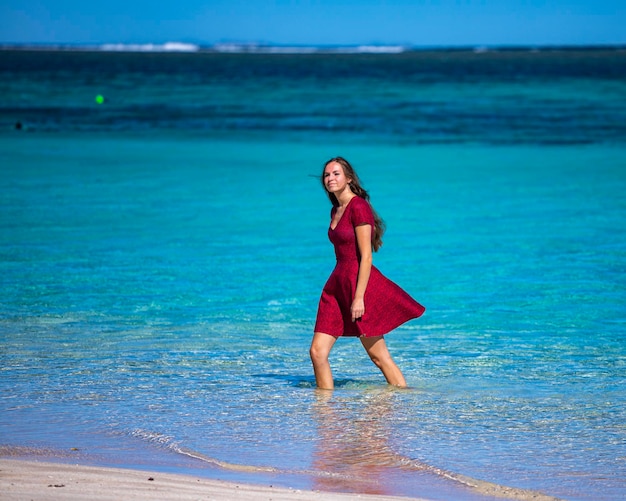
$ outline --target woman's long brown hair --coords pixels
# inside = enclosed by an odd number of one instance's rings
[[[349,184],[351,191],[358,196],[366,200],[370,206],[374,217],[375,227],[373,228],[372,241],[372,246],[374,253],[383,245],[382,236],[385,230],[385,223],[376,212],[371,204],[369,194],[362,186],[359,178],[354,169],[348,161],[342,157],[336,157],[329,160],[324,164],[324,168],[322,172],[321,179],[322,184],[333,206],[338,207],[339,203],[335,195],[327,191],[324,182],[324,172],[326,167],[331,163],[335,162],[341,165],[344,171],[345,176],[351,180]]]

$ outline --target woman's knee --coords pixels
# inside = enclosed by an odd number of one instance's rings
[[[390,354],[387,352],[386,354],[374,353],[369,352],[368,354],[372,362],[379,368],[381,368],[388,364],[388,363],[392,361]]]
[[[328,358],[328,353],[325,354],[323,350],[320,349],[317,345],[313,344],[312,344],[310,348],[309,353],[311,360],[315,363],[322,361]]]
[[[315,363],[324,363],[328,361],[328,359],[332,345],[322,341],[318,338],[314,338],[311,344],[309,352],[311,360]]]
[[[382,337],[377,339],[367,340],[361,340],[365,348],[367,353],[371,360],[377,367],[381,368],[390,363],[392,359],[390,354]]]

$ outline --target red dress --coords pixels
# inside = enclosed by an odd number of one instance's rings
[[[363,336],[368,337],[384,335],[409,320],[421,316],[426,309],[396,284],[385,277],[376,267],[372,266],[371,272],[364,297],[365,313],[360,319],[353,323],[350,310],[356,288],[360,260],[360,256],[354,227],[364,224],[375,226],[373,214],[369,202],[356,195],[349,202],[335,229],[329,228],[328,235],[335,248],[337,263],[323,289],[319,303],[315,327],[314,331],[336,336]],[[336,211],[334,207],[331,211],[331,223]]]

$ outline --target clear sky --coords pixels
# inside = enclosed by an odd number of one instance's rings
[[[207,45],[217,43],[256,43],[290,45],[327,45],[404,44],[418,46],[555,45],[626,44],[626,0],[169,0],[0,0],[0,44],[51,43],[56,44],[147,43],[183,42]]]

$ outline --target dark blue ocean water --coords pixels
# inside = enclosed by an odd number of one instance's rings
[[[19,121],[31,129],[41,131],[181,131],[187,134],[270,135],[315,141],[319,139],[412,144],[474,142],[494,144],[566,144],[623,143],[626,138],[626,50],[526,51],[497,52],[451,51],[421,51],[396,54],[231,54],[209,53],[119,53],[52,51],[0,51],[2,103],[0,110],[0,125],[8,127]],[[107,106],[95,106],[94,97],[102,95]]]
[[[61,460],[200,473],[212,477],[322,489],[420,496],[436,499],[490,499],[491,484],[544,493],[571,500],[623,499],[626,494],[625,336],[626,308],[626,53],[617,51],[360,54],[186,54],[0,51],[0,277],[0,447],[4,454],[40,454]],[[412,388],[406,392],[388,389],[356,340],[339,341],[331,358],[338,386],[333,393],[316,392],[307,353],[320,290],[335,262],[327,235],[329,204],[316,177],[327,158],[340,154],[353,161],[389,231],[374,263],[427,307],[426,315],[388,335],[388,345]]]

